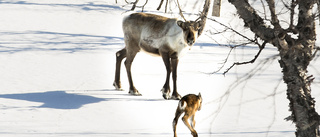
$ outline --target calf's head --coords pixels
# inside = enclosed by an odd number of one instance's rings
[[[184,35],[184,39],[186,43],[190,46],[192,46],[195,42],[198,36],[198,31],[201,27],[201,22],[189,21],[184,22],[179,20],[178,22],[177,20],[177,25],[182,28]]]

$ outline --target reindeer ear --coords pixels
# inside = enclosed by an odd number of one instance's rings
[[[202,99],[201,94],[199,91],[198,97]]]
[[[177,25],[182,28],[184,28],[184,22],[180,20],[178,22],[177,20]]]

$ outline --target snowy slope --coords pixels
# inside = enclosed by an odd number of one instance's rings
[[[123,137],[132,136],[155,137],[173,136],[172,127],[172,122],[178,101],[163,99],[160,90],[164,83],[166,71],[161,58],[150,56],[144,53],[139,53],[135,59],[132,68],[135,86],[143,96],[131,96],[127,94],[128,84],[125,70],[122,66],[121,75],[124,91],[115,91],[112,85],[115,71],[115,52],[124,47],[121,25],[122,17],[126,15],[125,11],[131,8],[121,1],[117,4],[111,0],[98,0],[94,1],[86,0],[27,0],[23,1],[13,0],[1,0],[0,5],[0,118],[0,137],[18,137],[40,136],[59,137],[82,136],[91,137],[98,136]],[[229,47],[219,46],[206,35],[202,35],[199,40],[189,53],[182,58],[178,67],[178,92],[182,95],[201,92],[204,101],[202,110],[196,113],[196,129],[201,137],[221,136],[236,137],[253,137],[268,136],[272,137],[285,136],[294,136],[294,124],[282,120],[289,115],[288,104],[285,93],[285,86],[281,80],[281,70],[276,59],[268,62],[265,66],[258,64],[278,52],[271,45],[265,49],[257,63],[244,66],[235,67],[225,76],[220,74],[235,60],[247,60],[252,58],[259,49],[249,46],[237,49],[232,52],[228,62],[221,72],[214,74],[207,74],[219,69],[229,51]],[[315,98],[320,97],[319,91],[319,74],[316,69],[320,64],[314,61],[309,71],[316,77],[313,89]],[[178,121],[178,136],[188,137],[192,135],[182,121]],[[158,3],[147,5],[146,11],[177,18],[177,14],[164,14],[154,10]],[[241,81],[243,76],[249,76],[255,67],[263,67],[247,81]],[[218,19],[224,21],[232,15],[228,10],[222,10],[225,16]],[[217,26],[214,22],[209,22],[207,29]],[[198,9],[188,5],[182,4],[187,9]],[[223,44],[226,36],[218,36]],[[233,7],[224,1],[223,6]],[[197,8],[202,7],[202,3],[198,3]],[[235,87],[233,83],[241,83]],[[190,18],[195,18],[195,16],[186,16]]]

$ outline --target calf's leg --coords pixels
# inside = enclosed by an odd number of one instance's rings
[[[195,128],[195,123],[194,116],[196,115],[192,115],[191,118],[191,123],[192,121],[191,126],[193,128]]]
[[[192,135],[194,136],[192,137],[198,137],[198,135],[196,131],[193,127],[191,127],[188,121],[190,117],[190,116],[187,112],[183,117],[182,119],[184,123],[189,129],[190,130]]]
[[[174,137],[177,137],[176,130],[177,123],[179,118],[183,112],[183,111],[179,109],[181,108],[177,108],[175,115],[175,117],[173,121],[173,125]]]

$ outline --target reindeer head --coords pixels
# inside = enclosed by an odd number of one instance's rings
[[[201,23],[200,22],[192,21],[186,21],[184,22],[180,20],[178,22],[177,20],[177,25],[182,28],[184,35],[184,39],[186,43],[190,46],[192,46],[195,42],[198,36],[198,31],[201,27]]]

